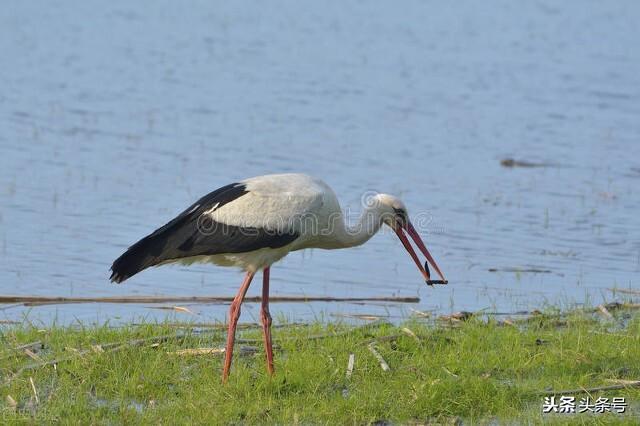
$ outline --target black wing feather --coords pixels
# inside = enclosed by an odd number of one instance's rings
[[[247,252],[266,247],[276,248],[284,246],[297,238],[298,234],[269,231],[264,229],[232,226],[215,222],[208,216],[201,216],[204,212],[214,207],[218,208],[248,193],[244,184],[234,183],[218,189],[204,196],[168,223],[133,245],[124,254],[114,261],[112,268],[111,281],[120,283],[144,269],[167,261],[195,256]]]

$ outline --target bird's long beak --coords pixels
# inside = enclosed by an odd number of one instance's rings
[[[412,246],[406,236],[405,232],[409,234],[420,250],[425,256],[427,260],[432,266],[440,277],[442,281],[437,282],[445,285],[447,281],[423,242],[420,236],[410,222],[405,225],[399,225],[394,228],[394,230],[405,248],[416,264],[428,284],[435,283],[431,280],[426,261],[425,263],[426,269],[422,264]]]

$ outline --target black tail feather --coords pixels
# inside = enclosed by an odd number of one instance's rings
[[[111,269],[112,273],[110,277],[111,282],[120,283],[148,267],[155,265],[163,260],[158,255],[165,243],[161,237],[152,234],[144,238],[132,246],[123,254],[113,262]]]

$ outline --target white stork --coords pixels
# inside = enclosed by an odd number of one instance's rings
[[[402,201],[391,195],[377,194],[369,200],[357,225],[353,226],[346,224],[338,201],[332,189],[322,181],[303,174],[275,174],[256,177],[222,187],[201,198],[174,219],[133,245],[112,264],[110,281],[120,283],[148,267],[175,262],[190,264],[196,262],[210,262],[218,265],[239,267],[246,272],[243,282],[230,307],[228,332],[222,380],[227,380],[231,364],[236,327],[240,314],[241,303],[256,272],[263,270],[263,280],[261,313],[268,372],[274,373],[270,327],[272,322],[269,311],[269,267],[292,251],[309,248],[336,249],[358,246],[366,242],[385,224],[394,230],[428,284],[447,284],[445,278],[409,220],[406,207]],[[405,234],[411,236],[420,250],[442,279],[431,281],[427,261],[423,267]]]

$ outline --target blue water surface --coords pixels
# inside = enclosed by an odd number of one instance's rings
[[[501,0],[481,1],[333,2],[91,1],[30,2],[6,0],[0,13],[0,294],[63,296],[175,295],[235,295],[242,273],[209,265],[159,268],[145,271],[119,286],[108,282],[110,264],[127,246],[160,226],[205,193],[238,179],[269,173],[298,171],[321,177],[334,188],[344,207],[358,213],[363,193],[380,190],[402,196],[414,218],[419,215],[422,235],[450,281],[450,285],[427,288],[399,241],[390,233],[379,234],[363,247],[339,251],[316,250],[294,253],[272,269],[272,295],[419,296],[422,301],[412,309],[514,311],[552,304],[597,303],[615,299],[609,288],[637,288],[640,269],[640,197],[640,2],[583,0],[520,2]],[[90,305],[0,306],[0,319],[66,323],[164,318],[168,312],[143,305]],[[308,304],[273,304],[272,313],[295,321],[356,312],[405,317],[413,312],[408,305]],[[224,320],[225,305],[188,305],[195,315],[174,313],[179,319]],[[504,157],[546,165],[542,167],[502,167]],[[257,306],[248,304],[242,320],[257,320]],[[259,282],[248,293],[259,295]]]

